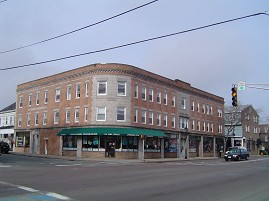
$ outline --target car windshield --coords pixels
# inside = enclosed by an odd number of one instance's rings
[[[232,149],[228,151],[230,152],[229,153],[233,154],[236,153],[240,153],[240,149]]]

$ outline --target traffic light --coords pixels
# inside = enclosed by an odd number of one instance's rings
[[[232,89],[231,88],[232,92],[232,104],[235,108],[237,105],[237,89],[234,85]]]

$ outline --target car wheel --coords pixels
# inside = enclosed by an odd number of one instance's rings
[[[238,161],[242,160],[241,159],[240,155],[238,158]]]
[[[248,157],[246,156],[245,160],[248,160]]]

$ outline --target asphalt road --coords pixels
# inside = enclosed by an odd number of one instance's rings
[[[28,157],[8,154],[3,154],[0,158],[0,201],[43,200],[63,200],[96,201],[163,201],[165,200],[174,201],[262,201],[269,200],[269,157],[252,157],[247,161],[226,162],[224,159],[204,160],[189,160],[159,163],[151,163],[124,161],[72,161],[56,159]]]

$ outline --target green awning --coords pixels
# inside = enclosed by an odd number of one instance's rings
[[[159,131],[150,129],[128,128],[120,127],[94,127],[88,128],[82,127],[84,128],[65,128],[61,130],[61,131],[57,133],[58,136],[65,135],[133,135],[137,136],[142,135],[150,136],[163,137],[167,137],[164,133],[163,131]]]

